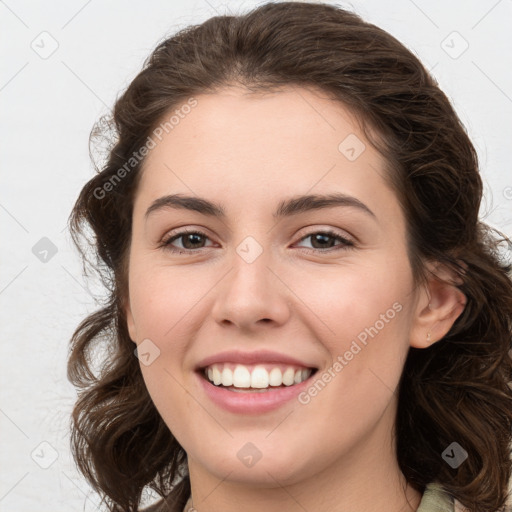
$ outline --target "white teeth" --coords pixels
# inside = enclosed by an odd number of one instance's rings
[[[210,382],[216,385],[221,385],[227,387],[263,389],[285,385],[290,386],[300,383],[307,379],[312,373],[312,369],[296,369],[292,367],[288,367],[283,373],[280,367],[274,367],[269,371],[262,365],[258,365],[251,367],[252,371],[246,366],[239,364],[232,370],[226,365],[213,364],[204,372]]]
[[[223,386],[229,386],[233,385],[233,373],[229,368],[225,367],[222,372],[222,380],[221,382]]]
[[[283,374],[282,383],[287,386],[293,385],[294,383],[294,379],[295,373],[293,368],[287,368],[285,372]]]
[[[217,366],[213,366],[213,381],[215,385],[217,385],[221,384],[221,374]]]
[[[251,387],[251,374],[246,367],[241,365],[237,365],[233,373],[233,386],[241,388],[246,388]],[[214,369],[215,367],[217,365],[214,365]]]
[[[282,373],[280,369],[278,368],[274,368],[270,371],[269,376],[269,382],[270,386],[281,386],[282,384]]]
[[[251,374],[251,383],[250,387],[255,388],[267,388],[269,385],[269,375],[266,369],[260,366],[256,366],[253,370]]]

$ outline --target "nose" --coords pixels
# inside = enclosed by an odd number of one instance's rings
[[[231,269],[215,289],[216,296],[212,310],[213,317],[218,324],[225,326],[233,326],[246,331],[257,330],[270,324],[277,326],[283,325],[288,321],[290,314],[289,306],[292,293],[275,270],[271,268],[271,256],[269,250],[264,250],[254,261],[246,260],[237,253],[233,256]]]

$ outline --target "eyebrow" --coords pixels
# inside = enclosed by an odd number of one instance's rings
[[[355,197],[340,193],[332,193],[323,195],[305,195],[293,197],[280,202],[273,216],[276,219],[292,216],[314,210],[343,206],[357,208],[376,219],[375,215],[365,204]],[[181,194],[174,194],[161,197],[157,199],[150,205],[145,214],[146,219],[152,213],[156,211],[171,208],[195,211],[204,215],[224,219],[226,218],[226,212],[223,206],[200,197],[192,196],[188,196]]]

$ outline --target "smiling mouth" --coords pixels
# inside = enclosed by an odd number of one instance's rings
[[[273,363],[249,365],[229,363],[216,363],[198,370],[200,376],[214,386],[238,393],[260,393],[282,388],[289,387],[299,384],[308,379],[317,372],[317,368],[310,368],[297,366],[286,364],[279,364]]]

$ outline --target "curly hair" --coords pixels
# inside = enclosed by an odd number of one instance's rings
[[[97,271],[109,293],[100,309],[83,320],[72,335],[67,370],[69,380],[80,390],[71,417],[71,450],[77,466],[112,511],[138,511],[145,486],[183,507],[191,492],[186,454],[157,411],[146,388],[128,331],[125,311],[133,203],[144,158],[135,158],[166,114],[195,95],[214,92],[234,82],[253,92],[277,90],[286,86],[316,87],[355,113],[369,139],[386,160],[388,175],[406,217],[409,260],[417,283],[426,278],[426,262],[438,262],[450,268],[458,278],[456,286],[467,296],[466,308],[445,337],[426,349],[410,348],[400,380],[395,428],[397,461],[409,484],[421,493],[433,479],[472,512],[493,512],[505,506],[511,473],[512,391],[508,385],[512,378],[512,285],[509,266],[500,258],[499,243],[510,240],[478,219],[482,188],[476,152],[450,102],[420,61],[394,37],[353,13],[331,5],[314,2],[266,3],[243,15],[215,17],[183,29],[157,46],[117,102],[105,126],[111,130],[107,159],[81,191],[69,218],[69,228],[87,271]],[[440,454],[455,440],[469,453],[466,461],[455,470],[445,462]],[[91,357],[98,346],[107,351],[95,373]]]

